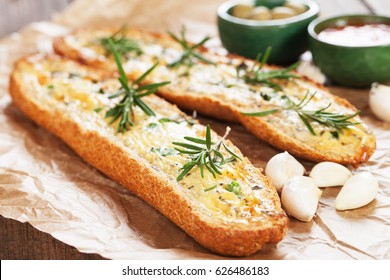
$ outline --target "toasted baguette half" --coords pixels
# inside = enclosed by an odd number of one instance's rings
[[[154,112],[156,116],[148,116],[136,106],[133,118],[134,124],[127,132],[117,133],[118,122],[111,123],[105,116],[105,112],[114,106],[115,99],[107,98],[121,87],[117,79],[108,79],[102,74],[74,61],[54,55],[48,56],[37,54],[19,60],[15,65],[10,81],[10,91],[13,101],[27,116],[59,137],[86,161],[146,201],[175,223],[206,248],[223,255],[234,256],[246,256],[259,251],[265,243],[278,243],[287,231],[287,217],[281,207],[278,195],[270,180],[251,164],[229,140],[224,143],[241,158],[222,165],[221,174],[214,176],[205,170],[203,178],[198,167],[193,168],[190,173],[181,180],[176,180],[183,165],[189,160],[188,155],[182,154],[173,149],[173,141],[185,141],[182,136],[205,137],[205,127],[184,114],[175,106],[156,96],[147,96],[142,98]],[[215,143],[221,142],[221,137],[212,132],[211,137]],[[227,150],[220,150],[227,157]],[[234,183],[235,190],[228,188]]]
[[[194,110],[206,115],[225,120],[239,122],[260,139],[276,147],[312,161],[328,161],[355,165],[367,161],[374,152],[376,144],[373,134],[357,115],[348,121],[356,124],[340,129],[308,119],[313,131],[303,122],[299,114],[291,110],[279,110],[273,114],[259,117],[249,116],[242,114],[269,110],[286,106],[286,97],[298,104],[307,96],[315,95],[304,109],[312,112],[326,108],[326,112],[349,116],[356,113],[357,109],[346,100],[333,95],[325,88],[304,77],[297,79],[273,79],[273,83],[278,85],[278,89],[265,83],[249,84],[242,79],[237,78],[237,66],[253,67],[254,62],[237,56],[222,56],[211,53],[204,48],[199,49],[206,58],[213,61],[216,65],[199,62],[189,68],[184,65],[177,67],[169,67],[168,65],[181,57],[183,51],[180,45],[168,35],[151,33],[129,28],[123,36],[137,43],[143,51],[142,55],[129,53],[126,71],[127,75],[133,79],[141,72],[157,61],[161,61],[159,67],[146,82],[149,83],[170,80],[171,84],[161,88],[157,94],[182,108]],[[54,49],[59,54],[107,71],[115,72],[115,65],[111,56],[101,43],[101,39],[111,37],[115,30],[101,29],[99,30],[79,30],[67,36],[57,38],[54,42]],[[266,65],[262,68],[266,71],[277,68]]]

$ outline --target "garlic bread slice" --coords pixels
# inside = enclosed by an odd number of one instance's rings
[[[107,112],[117,104],[119,97],[112,97],[112,93],[118,92],[122,88],[117,79],[108,78],[102,73],[65,58],[38,54],[21,59],[17,62],[11,76],[10,91],[13,101],[27,116],[59,137],[86,161],[146,201],[175,223],[206,248],[220,254],[232,256],[245,256],[260,250],[265,243],[278,243],[287,231],[287,218],[281,207],[278,195],[270,180],[251,164],[230,141],[224,139],[184,114],[175,106],[152,94],[141,98],[155,114],[150,116],[138,107],[134,107],[131,116],[133,123],[127,130],[118,132],[118,119],[112,122],[112,118],[107,117]],[[240,158],[218,162],[220,174],[203,170],[203,177],[199,165],[195,166],[181,178],[177,178],[183,171],[183,166],[192,159],[191,155],[179,151],[174,143],[186,143],[193,138],[210,140],[214,144],[222,142],[227,148],[218,149],[224,158],[231,158],[231,151]],[[203,147],[201,140],[197,147]]]

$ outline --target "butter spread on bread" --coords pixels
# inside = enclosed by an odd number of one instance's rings
[[[278,243],[287,231],[287,218],[280,205],[279,198],[269,179],[250,163],[230,141],[225,141],[226,145],[242,159],[224,164],[221,170],[222,175],[205,172],[203,177],[196,166],[178,182],[177,177],[189,157],[175,151],[173,142],[182,141],[184,136],[205,138],[205,127],[184,114],[175,106],[154,95],[142,97],[154,112],[156,116],[148,116],[138,107],[134,107],[134,125],[121,134],[117,132],[117,122],[111,123],[104,113],[117,101],[109,98],[110,93],[118,91],[120,84],[117,79],[107,78],[104,72],[95,71],[74,61],[56,56],[47,56],[36,54],[18,61],[11,76],[10,91],[14,102],[27,116],[59,137],[80,155],[85,160],[145,200],[170,219],[205,247],[220,254],[234,256],[245,256],[260,250],[265,243]],[[212,131],[211,135],[213,142],[220,142],[221,138]],[[220,151],[229,157],[225,150]]]
[[[242,112],[250,113],[272,109],[285,103],[284,96],[298,104],[308,94],[314,96],[305,109],[315,111],[330,106],[326,110],[331,113],[351,116],[357,112],[356,108],[344,99],[333,95],[325,88],[304,77],[296,79],[274,79],[271,83],[278,84],[279,90],[266,84],[250,84],[241,79],[237,78],[237,67],[243,63],[250,67],[255,62],[236,56],[219,56],[201,48],[202,55],[214,64],[199,62],[194,64],[189,70],[185,64],[174,67],[168,66],[180,58],[183,53],[182,47],[168,35],[145,32],[133,29],[128,29],[125,35],[139,45],[143,53],[129,54],[125,69],[128,76],[133,79],[159,60],[161,65],[151,74],[148,83],[170,80],[170,84],[160,89],[158,94],[167,100],[182,108],[195,110],[206,115],[230,121],[238,121],[259,138],[274,146],[298,156],[315,161],[330,161],[346,164],[358,164],[367,161],[375,150],[375,137],[358,115],[349,120],[357,125],[348,126],[335,134],[335,129],[311,120],[310,124],[316,133],[310,132],[305,124],[296,112],[289,110],[281,110],[273,114],[261,117],[244,116]],[[110,72],[115,72],[115,65],[112,58],[99,41],[103,38],[107,38],[115,32],[111,30],[80,30],[70,35],[58,38],[54,42],[54,47],[57,53]],[[276,68],[265,65],[265,71]]]

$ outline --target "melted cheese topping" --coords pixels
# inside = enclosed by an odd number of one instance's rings
[[[299,79],[289,80],[276,80],[272,81],[282,86],[282,90],[278,91],[264,84],[248,85],[241,79],[237,79],[236,67],[242,60],[226,58],[209,54],[205,54],[210,60],[220,62],[217,66],[200,63],[196,64],[188,71],[186,65],[175,68],[165,66],[181,57],[182,49],[174,42],[164,37],[157,39],[150,35],[130,30],[128,36],[139,44],[144,54],[131,56],[125,66],[126,73],[136,77],[153,65],[157,61],[161,62],[158,67],[151,75],[148,82],[172,81],[163,89],[178,95],[191,94],[197,96],[215,99],[227,106],[233,106],[235,110],[242,112],[256,112],[275,108],[275,105],[282,106],[286,103],[281,96],[285,95],[298,104],[307,93],[316,95],[304,109],[311,110],[318,110],[331,104],[327,111],[346,115],[355,113],[352,109],[337,103],[329,93],[318,88],[311,84]],[[341,155],[353,157],[362,145],[375,146],[375,140],[368,128],[363,124],[352,126],[342,130],[337,139],[333,134],[334,129],[315,122],[310,122],[317,135],[312,135],[295,111],[281,110],[273,114],[261,118],[277,131],[286,135],[303,146],[312,148],[321,153],[336,157]],[[71,36],[67,38],[69,44],[83,52],[88,52],[90,56],[99,57],[105,55],[105,51],[101,45],[95,43],[97,38],[108,37],[109,33],[102,31],[98,34],[83,33],[76,37]],[[361,123],[361,119],[357,116],[350,121]],[[266,101],[260,93],[266,94],[272,98]],[[115,71],[115,64],[112,62],[112,70]]]
[[[40,64],[35,62],[33,71],[25,78],[38,94],[37,98],[50,109],[55,108],[65,115],[82,125],[85,129],[97,131],[105,137],[118,139],[130,153],[135,153],[146,162],[150,167],[159,172],[177,186],[179,192],[191,201],[196,200],[206,209],[206,213],[210,218],[219,216],[222,220],[234,218],[237,223],[244,223],[261,221],[276,211],[281,211],[279,206],[275,205],[273,201],[265,198],[273,197],[275,190],[265,186],[261,175],[237,149],[228,142],[227,146],[241,156],[244,160],[223,164],[222,175],[218,175],[214,178],[211,173],[205,171],[203,179],[198,167],[193,168],[188,175],[178,182],[176,180],[182,166],[189,161],[188,156],[175,152],[172,142],[176,141],[185,142],[184,136],[205,138],[205,127],[197,123],[188,123],[188,117],[174,106],[155,96],[149,96],[142,98],[155,112],[156,116],[148,116],[136,106],[134,113],[134,121],[135,125],[123,134],[116,132],[118,122],[110,123],[110,119],[105,118],[105,114],[109,108],[113,107],[118,100],[107,98],[119,89],[120,84],[115,80],[95,81],[88,78],[82,71],[72,73],[73,69],[80,69],[70,63],[66,64],[61,62],[49,61],[44,61]],[[233,182],[237,182],[240,187],[239,195],[227,190],[228,186]],[[212,132],[213,141],[217,142],[221,138]],[[174,121],[164,122],[160,120],[168,118]],[[225,151],[221,150],[226,158],[230,156]]]

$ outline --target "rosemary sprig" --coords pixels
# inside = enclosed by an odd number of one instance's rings
[[[134,126],[134,107],[137,106],[148,116],[154,116],[155,114],[149,106],[141,100],[142,97],[153,94],[157,91],[158,88],[171,82],[163,82],[145,85],[140,85],[143,80],[155,69],[158,63],[155,64],[140,76],[140,77],[130,84],[123,68],[120,54],[118,52],[115,43],[109,38],[108,45],[110,50],[114,57],[119,73],[119,80],[121,87],[117,92],[109,96],[110,99],[121,97],[120,102],[107,111],[105,117],[111,119],[110,123],[114,122],[118,119],[120,119],[117,129],[117,132],[124,132],[129,129],[129,126]]]
[[[308,91],[303,98],[299,103],[296,103],[286,96],[281,97],[287,101],[285,106],[277,106],[273,109],[258,112],[250,113],[242,113],[243,115],[260,117],[272,114],[282,110],[288,110],[295,111],[298,115],[311,134],[317,135],[314,129],[310,123],[314,121],[324,126],[333,128],[335,130],[330,133],[336,138],[338,138],[338,133],[343,131],[342,129],[359,124],[359,122],[354,122],[350,120],[358,115],[359,111],[353,114],[340,114],[326,111],[331,105],[331,103],[324,107],[320,109],[316,110],[305,110],[305,108],[308,104],[315,96],[316,92],[310,95]]]
[[[126,27],[123,26],[117,31],[109,37],[101,38],[99,39],[99,43],[105,48],[106,54],[109,54],[111,51],[109,42],[110,40],[115,44],[117,52],[122,56],[126,56],[129,59],[128,54],[132,52],[138,55],[143,54],[142,50],[137,42],[126,37],[125,35]]]
[[[299,62],[296,63],[286,68],[278,69],[272,69],[265,72],[263,68],[267,61],[269,57],[271,50],[269,46],[264,54],[259,53],[252,67],[250,69],[244,62],[236,67],[237,77],[242,79],[246,82],[252,84],[265,84],[269,86],[278,90],[281,90],[281,86],[271,80],[274,79],[282,79],[284,80],[298,78],[301,76],[290,72],[294,70],[299,66]]]
[[[198,48],[204,45],[207,41],[211,39],[211,38],[207,36],[197,43],[195,44],[191,44],[187,41],[185,33],[185,28],[183,27],[180,34],[180,38],[175,35],[169,31],[168,32],[171,38],[181,45],[183,52],[180,58],[173,62],[167,65],[170,67],[177,67],[181,65],[186,65],[189,69],[194,65],[196,61],[200,61],[207,64],[216,65],[215,63],[206,58],[197,51]]]
[[[215,143],[211,141],[211,133],[210,126],[207,124],[205,139],[196,138],[187,136],[183,138],[189,142],[172,142],[176,146],[175,149],[181,154],[188,155],[190,161],[182,165],[181,172],[177,178],[177,181],[179,181],[192,170],[195,166],[199,167],[202,178],[204,177],[204,171],[205,169],[210,172],[215,179],[217,173],[218,174],[222,175],[221,169],[224,164],[234,161],[237,159],[241,160],[241,158],[226,146],[224,142],[230,131],[228,126],[225,134],[219,142]],[[226,159],[221,152],[221,147],[232,156]]]

